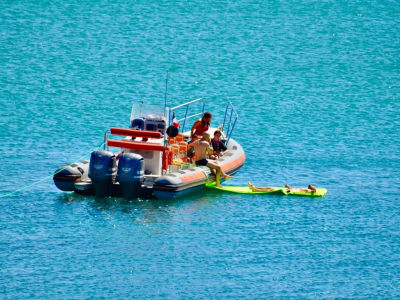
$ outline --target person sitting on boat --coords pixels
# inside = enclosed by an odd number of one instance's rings
[[[188,144],[190,144],[198,140],[199,140],[199,136],[197,134],[193,134],[191,137],[191,139],[192,140],[188,141]]]
[[[197,120],[193,125],[191,129],[191,137],[195,134],[198,136],[202,136],[204,132],[205,132],[209,129],[211,120],[212,118],[212,114],[209,112],[205,112],[202,117],[202,118]]]
[[[204,132],[201,139],[197,141],[190,144],[189,147],[190,148],[194,147],[194,161],[197,166],[207,166],[212,170],[216,170],[216,187],[222,187],[220,183],[220,178],[222,175],[224,179],[231,179],[232,177],[224,173],[220,165],[214,160],[207,160],[207,154],[213,154],[213,150],[210,146],[210,136],[208,133]]]
[[[188,143],[188,148],[187,155],[190,160],[194,157],[194,147],[189,147],[190,144],[200,139],[199,138],[195,133],[191,138],[191,139]]]
[[[211,144],[213,148],[214,152],[213,155],[217,158],[221,156],[222,156],[228,152],[227,148],[224,143],[221,139],[221,136],[222,134],[220,130],[216,130],[214,133],[214,136],[212,140],[211,138]]]

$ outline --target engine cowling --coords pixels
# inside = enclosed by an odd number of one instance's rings
[[[89,178],[91,179],[95,192],[95,196],[102,197],[111,195],[113,180],[115,179],[116,171],[116,157],[112,152],[104,150],[98,150],[93,152],[92,152],[90,160],[89,171]]]
[[[138,198],[140,195],[141,187],[144,177],[144,165],[143,158],[141,155],[133,153],[125,153],[120,156],[118,165],[117,180],[121,185],[124,197],[129,199],[134,198]]]

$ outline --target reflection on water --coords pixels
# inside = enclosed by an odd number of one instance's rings
[[[101,198],[93,196],[85,196],[74,193],[65,193],[57,197],[57,201],[63,205],[78,205],[86,210],[87,214],[95,217],[102,216],[107,220],[114,219],[116,215],[128,216],[132,221],[131,223],[140,225],[150,229],[156,229],[158,230],[164,226],[159,226],[160,224],[185,223],[189,223],[196,219],[196,214],[203,214],[208,210],[212,209],[215,205],[224,195],[214,191],[204,190],[201,196],[195,194],[171,200],[145,199],[138,199],[128,200],[123,198],[109,197]]]

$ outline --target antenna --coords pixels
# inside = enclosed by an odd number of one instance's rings
[[[167,69],[166,79],[165,88],[165,96],[164,111],[164,117],[166,117],[166,111],[167,103],[167,99],[168,83],[168,77],[169,73]]]
[[[164,118],[166,118],[167,99],[168,80],[168,77],[169,73],[167,69],[166,79],[165,88],[165,93],[164,110]],[[164,146],[163,155],[164,155],[167,143],[167,130],[166,130],[163,135],[164,135]],[[168,113],[168,117],[167,124],[166,124],[169,128],[169,122],[170,122],[169,118],[169,114]],[[164,172],[163,170],[162,172]]]

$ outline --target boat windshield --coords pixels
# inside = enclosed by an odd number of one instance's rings
[[[163,106],[151,105],[146,104],[142,103],[132,104],[132,108],[130,118],[130,122],[134,119],[140,118],[153,119],[157,119],[168,120],[169,115],[168,112],[169,112],[168,107],[165,111]]]

